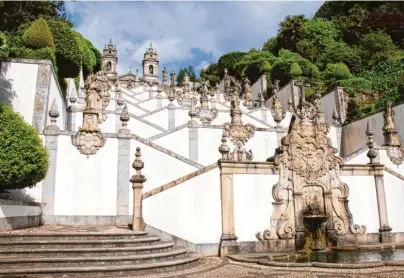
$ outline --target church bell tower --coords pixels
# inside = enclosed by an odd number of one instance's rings
[[[152,43],[150,43],[150,47],[146,50],[142,64],[143,68],[143,81],[148,83],[151,82],[155,84],[159,83],[158,77],[159,67],[159,61],[157,51],[153,48]]]
[[[112,45],[112,41],[110,38],[109,44],[105,46],[104,51],[103,49],[102,64],[103,68],[105,69],[110,80],[115,81],[117,78],[117,64],[118,60],[116,46]]]

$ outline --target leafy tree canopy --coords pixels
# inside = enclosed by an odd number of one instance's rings
[[[191,65],[186,68],[180,69],[179,73],[177,75],[177,86],[182,86],[183,81],[185,73],[187,73],[190,82],[198,82],[199,80],[197,77],[193,67]]]

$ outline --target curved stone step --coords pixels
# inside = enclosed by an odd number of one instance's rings
[[[126,255],[141,254],[153,252],[159,252],[168,250],[173,248],[174,244],[173,242],[158,242],[150,244],[138,246],[122,247],[100,247],[92,248],[94,247],[84,248],[45,248],[19,249],[15,249],[9,248],[5,250],[0,250],[0,258],[4,258],[9,256],[18,257],[25,257],[32,256],[30,257],[47,256],[57,257],[66,256],[85,256]]]
[[[94,266],[117,265],[125,265],[137,263],[143,263],[157,261],[162,261],[174,259],[178,259],[185,256],[188,251],[184,248],[179,248],[168,251],[158,252],[154,253],[120,256],[89,256],[67,257],[30,257],[12,258],[0,258],[0,266],[12,269],[47,267],[68,267],[79,266],[81,267],[90,265]]]
[[[11,248],[14,250],[26,249],[39,248],[43,249],[54,248],[76,248],[99,247],[126,247],[144,245],[148,245],[161,240],[161,237],[151,237],[143,237],[127,239],[106,239],[96,240],[92,239],[88,240],[87,239],[77,240],[63,240],[59,239],[55,240],[51,239],[47,240],[24,240],[14,241],[0,242],[0,250],[10,249]]]
[[[24,268],[15,269],[4,267],[0,268],[0,277],[13,277],[16,275],[29,275],[29,277],[33,277],[33,275],[40,277],[45,274],[83,274],[87,275],[91,274],[93,275],[110,273],[112,278],[118,275],[123,275],[128,272],[138,271],[161,268],[177,266],[197,261],[199,259],[199,255],[195,253],[187,253],[187,255],[181,258],[162,261],[142,263],[119,265],[95,266],[90,264],[84,267],[46,267]]]
[[[5,233],[0,233],[0,242],[19,241],[24,241],[26,240],[31,241],[55,239],[66,240],[79,240],[83,239],[88,240],[96,240],[119,239],[134,239],[144,237],[148,235],[147,231],[127,231],[129,232],[115,233],[89,232],[89,233],[80,232],[60,233]]]

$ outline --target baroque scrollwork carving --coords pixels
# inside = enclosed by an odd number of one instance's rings
[[[197,118],[204,124],[210,124],[218,115],[218,110],[215,108],[210,108],[209,105],[209,97],[214,97],[215,93],[211,90],[209,89],[210,85],[208,80],[201,79],[201,81],[200,85],[197,90],[198,93],[200,97],[200,106],[195,108],[196,114],[197,114]]]
[[[178,91],[177,95],[176,96],[177,101],[180,106],[183,106],[187,108],[191,107],[192,103],[192,99],[193,97],[190,93],[190,88],[189,77],[187,73],[185,71],[182,85],[182,91]]]
[[[230,89],[231,109],[230,108],[231,122],[226,124],[225,122],[222,135],[222,144],[219,148],[219,150],[222,154],[222,160],[233,161],[253,161],[253,154],[251,150],[246,150],[245,146],[249,139],[253,137],[255,132],[255,128],[253,125],[249,124],[244,125],[241,118],[242,114],[240,108],[240,101],[239,97],[241,88],[241,86],[239,82],[235,80],[232,81],[233,85]],[[234,147],[233,151],[230,152],[230,148],[226,144],[228,138],[233,143]]]
[[[247,77],[244,81],[244,96],[245,100],[243,104],[246,108],[251,110],[253,107],[252,90],[250,84],[250,82],[248,78]]]
[[[102,134],[98,126],[98,125],[102,120],[103,115],[106,115],[105,109],[108,105],[110,97],[109,93],[110,83],[105,71],[101,70],[94,75],[90,75],[86,81],[85,85],[86,105],[83,111],[83,125],[76,134],[72,136],[72,144],[77,147],[81,154],[90,155],[95,154],[99,149],[105,145],[106,139]]]
[[[365,228],[354,224],[352,215],[348,206],[349,187],[340,180],[340,168],[343,163],[342,158],[337,155],[337,150],[333,148],[331,140],[327,135],[329,127],[324,118],[324,114],[320,109],[319,101],[317,99],[314,104],[305,101],[303,93],[299,104],[290,124],[288,134],[281,141],[281,146],[277,149],[274,157],[269,158],[279,169],[279,181],[272,187],[273,203],[274,208],[271,218],[270,233],[266,232],[266,239],[293,239],[297,232],[306,232],[303,214],[308,211],[327,216],[327,222],[326,227],[327,231],[333,230],[339,235],[363,233]],[[262,234],[258,234],[257,239],[265,240]]]

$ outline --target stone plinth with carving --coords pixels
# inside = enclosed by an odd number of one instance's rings
[[[383,125],[384,144],[387,148],[387,154],[389,158],[394,164],[399,165],[403,163],[404,159],[404,151],[401,145],[397,130],[396,130],[394,117],[395,113],[392,108],[392,104],[393,103],[389,102],[386,107],[384,113],[384,127]]]
[[[215,95],[213,91],[209,89],[210,86],[209,81],[204,81],[206,80],[202,79],[200,85],[200,87],[198,87],[197,91],[200,97],[200,106],[195,109],[197,116],[198,119],[204,124],[210,124],[218,115],[218,110],[215,108],[210,108],[209,105],[209,96],[212,97]]]
[[[249,139],[253,137],[255,132],[255,127],[250,124],[243,124],[242,119],[242,113],[240,109],[240,100],[239,98],[241,87],[240,83],[234,79],[230,83],[229,93],[230,91],[231,107],[230,111],[231,119],[231,123],[225,123],[224,126],[222,136],[222,143],[220,147],[219,146],[219,151],[222,155],[222,161],[237,161],[239,162],[252,161],[253,157],[253,154],[251,150],[247,151],[245,146]],[[234,146],[233,151],[230,151],[230,149],[227,145],[228,138],[232,142]]]
[[[93,75],[91,75],[87,78],[85,86],[86,101],[86,105],[83,112],[83,125],[76,134],[72,136],[72,144],[77,147],[81,154],[90,155],[95,154],[99,149],[105,145],[106,139],[102,134],[98,126],[99,123],[102,122],[102,118],[105,113],[105,109],[109,102],[109,96],[110,82],[106,73],[102,70]]]

